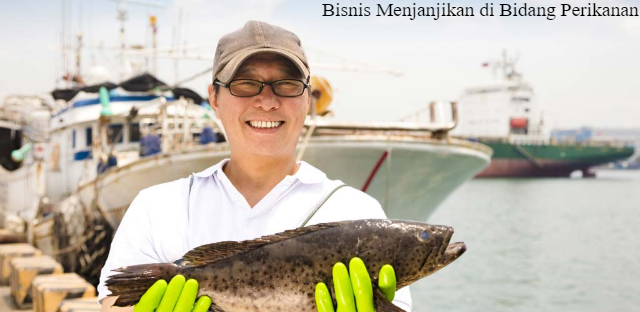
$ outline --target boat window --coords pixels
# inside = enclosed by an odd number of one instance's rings
[[[139,142],[140,140],[140,127],[139,123],[131,123],[129,129],[130,137],[129,141],[132,142]]]
[[[72,136],[72,148],[75,148],[76,146],[76,131],[74,130],[73,129],[71,134]]]
[[[108,132],[109,143],[111,143],[115,141],[118,136],[119,136],[119,141],[118,139],[117,143],[122,143],[123,141],[123,135],[125,134],[121,134],[119,133],[123,131],[123,125],[121,124],[111,124],[109,127],[109,134]]]
[[[527,97],[512,97],[511,100],[513,102],[528,102],[531,100]]]
[[[91,127],[87,127],[85,133],[86,145],[87,147],[91,146],[92,142],[92,129]]]
[[[17,170],[21,166],[21,162],[16,162],[11,158],[11,154],[14,150],[19,149],[22,145],[22,132],[7,128],[0,127],[0,165],[4,168],[9,171]]]

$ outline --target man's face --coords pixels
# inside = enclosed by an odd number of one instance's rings
[[[282,97],[275,95],[269,86],[265,86],[260,94],[252,97],[237,97],[231,94],[228,88],[220,87],[217,96],[211,84],[209,90],[209,99],[216,114],[223,123],[232,154],[236,153],[249,154],[256,156],[288,157],[293,156],[310,103],[310,99],[308,89],[299,97]],[[300,79],[298,70],[288,59],[274,54],[258,54],[249,58],[241,65],[233,79],[251,79],[266,82],[284,79]],[[269,126],[278,126],[266,128],[264,122]]]

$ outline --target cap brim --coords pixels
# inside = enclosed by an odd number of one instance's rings
[[[306,66],[297,56],[290,52],[282,49],[264,48],[257,49],[252,49],[241,53],[232,58],[214,78],[215,78],[223,83],[228,83],[234,76],[241,64],[248,58],[259,53],[274,53],[283,56],[292,61],[304,76],[305,79],[309,77],[309,71]]]

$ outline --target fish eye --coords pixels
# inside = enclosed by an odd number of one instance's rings
[[[427,231],[422,231],[419,235],[420,238],[424,240],[428,239],[430,237],[430,233]]]

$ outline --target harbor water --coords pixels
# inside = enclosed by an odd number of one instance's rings
[[[598,171],[598,179],[483,179],[469,181],[449,197],[429,219],[430,223],[452,225],[456,231],[452,241],[465,241],[468,251],[453,264],[411,286],[415,312],[457,311],[640,311],[640,240],[637,235],[640,224],[640,171]]]

